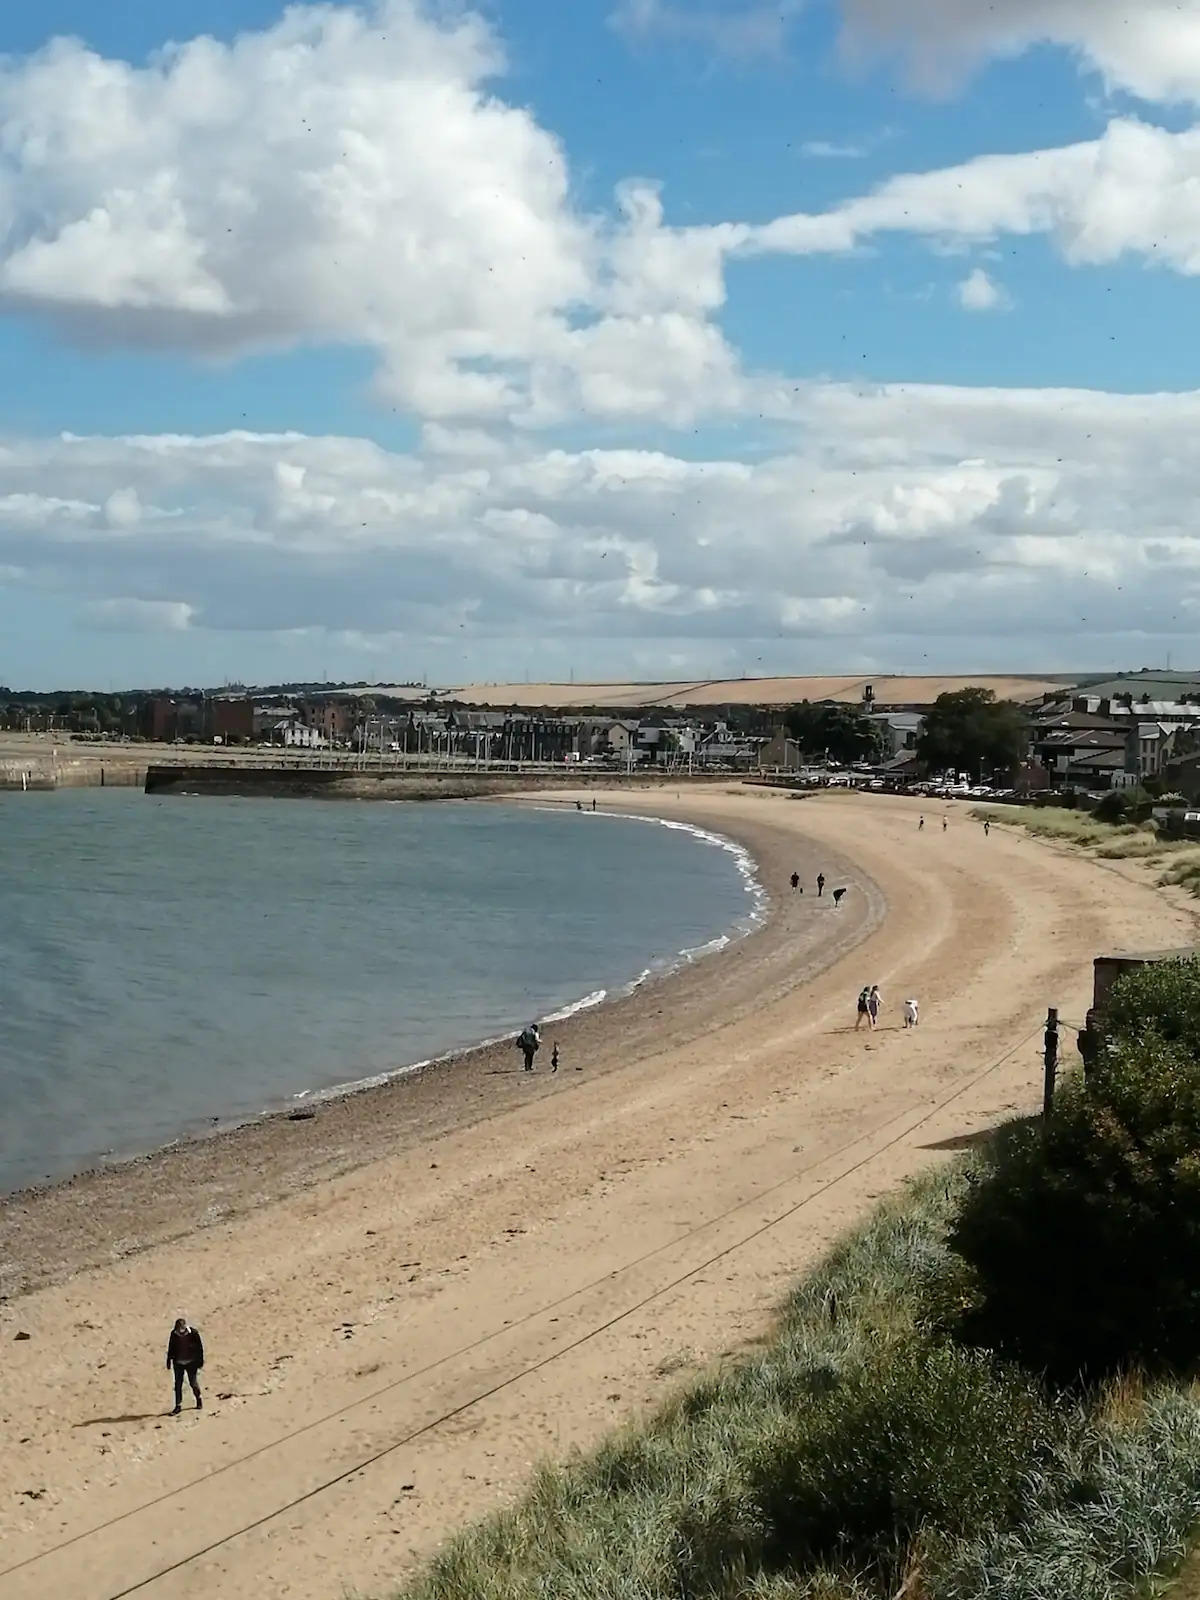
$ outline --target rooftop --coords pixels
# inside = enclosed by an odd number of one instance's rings
[[[1107,749],[1097,749],[1079,757],[1068,765],[1067,770],[1068,774],[1074,771],[1087,771],[1124,769],[1125,757],[1123,750]]]

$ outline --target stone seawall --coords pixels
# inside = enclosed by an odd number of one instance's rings
[[[334,769],[236,765],[150,765],[145,780],[146,794],[213,795],[245,797],[400,800],[436,800],[477,798],[542,790],[629,787],[633,789],[738,782],[733,775],[694,777],[676,774],[651,775],[599,774],[566,770],[561,774],[533,773],[377,772]]]
[[[143,787],[148,768],[120,761],[105,763],[94,761],[69,760],[61,762],[6,760],[0,763],[0,790],[21,791],[42,791],[84,787]]]

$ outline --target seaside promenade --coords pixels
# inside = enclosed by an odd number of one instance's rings
[[[1040,1024],[1050,1003],[1071,1023],[1087,1009],[1093,956],[1108,947],[1185,945],[1196,938],[1195,904],[1130,863],[1099,863],[994,826],[988,839],[965,808],[949,808],[949,828],[917,832],[917,802],[831,793],[804,800],[733,784],[715,791],[601,796],[601,802],[694,821],[746,842],[775,901],[769,927],[738,947],[564,1029],[564,1070],[553,1080],[497,1053],[323,1109],[311,1123],[269,1125],[0,1208],[0,1269],[37,1286],[0,1304],[0,1415],[9,1447],[0,1462],[0,1600],[200,1600],[331,1600],[347,1592],[383,1596],[450,1531],[520,1492],[536,1460],[587,1445],[668,1393],[674,1381],[760,1337],[793,1277],[890,1187],[1040,1098]],[[207,1410],[171,1419],[161,1346],[178,1311],[201,1326],[209,1354]],[[885,1004],[879,1033],[854,1034],[854,997],[866,982],[880,983]],[[850,890],[840,910],[814,897],[816,871]],[[902,1030],[902,1000],[920,998],[921,1028]],[[790,892],[795,867],[808,892]]]

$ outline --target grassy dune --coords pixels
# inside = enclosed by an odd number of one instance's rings
[[[902,1593],[906,1600],[1120,1600],[1135,1595],[1151,1574],[1182,1558],[1187,1531],[1200,1517],[1200,1403],[1189,1389],[1126,1380],[1081,1397],[1051,1393],[1036,1377],[981,1350],[963,1347],[946,1332],[963,1293],[962,1264],[947,1247],[946,1232],[980,1166],[970,1160],[927,1177],[884,1207],[793,1292],[768,1348],[685,1389],[652,1419],[561,1467],[544,1467],[521,1503],[457,1539],[403,1595],[403,1600],[887,1600]]]
[[[1015,806],[1000,808],[982,808],[972,813],[981,820],[988,820],[994,825],[1019,826],[1033,836],[1066,843],[1114,857],[1161,853],[1165,854],[1173,847],[1162,843],[1150,826],[1127,824],[1116,825],[1103,823],[1084,813],[1060,808]]]
[[[1186,841],[1161,839],[1150,824],[1107,824],[1081,813],[1057,808],[1008,807],[976,810],[973,815],[994,825],[1018,826],[1032,836],[1076,847],[1104,860],[1142,859],[1149,864],[1163,864],[1165,869],[1158,881],[1162,885],[1172,884],[1186,887],[1193,895],[1200,896],[1200,848]]]

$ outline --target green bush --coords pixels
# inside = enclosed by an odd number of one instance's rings
[[[1151,1033],[1139,1041],[1124,1034],[1088,1078],[1064,1083],[1049,1121],[1014,1128],[993,1146],[990,1167],[972,1188],[950,1233],[951,1244],[975,1274],[976,1298],[963,1316],[962,1336],[1008,1354],[1061,1382],[1097,1377],[1135,1364],[1162,1371],[1188,1368],[1200,1357],[1200,1066],[1186,1047]]]
[[[1126,821],[1129,805],[1124,792],[1120,790],[1111,790],[1104,794],[1092,812],[1096,820],[1109,824],[1118,824]]]
[[[1050,1596],[1082,1600],[1118,1600],[1161,1593],[1161,1586],[1146,1584],[1165,1566],[1179,1562],[1200,1519],[1200,1412],[1194,1400],[1170,1388],[1149,1395],[1144,1411],[1130,1426],[1090,1428],[1081,1442],[1081,1494],[1066,1498],[1031,1479],[1030,1493],[1035,1509],[1022,1527],[972,1539],[947,1552],[927,1587],[928,1600],[1044,1600]]]
[[[1195,1057],[1200,1058],[1200,959],[1192,958],[1154,963],[1128,973],[1115,983],[1104,1008],[1102,1029],[1118,1048],[1125,1041],[1135,1041],[1152,1033],[1167,1041],[1180,1043]]]
[[[975,1274],[946,1245],[946,1230],[993,1178],[990,1169],[973,1156],[923,1178],[883,1208],[795,1288],[768,1348],[692,1383],[651,1418],[561,1467],[542,1467],[521,1499],[452,1542],[402,1593],[407,1600],[891,1600],[901,1590],[914,1600],[1133,1600],[1146,1578],[1179,1556],[1188,1530],[1200,1521],[1200,1404],[1179,1386],[1148,1388],[1136,1378],[1072,1398],[1047,1399],[1041,1380],[986,1351],[962,1347],[943,1335]],[[1011,1159],[1023,1134],[1009,1129],[993,1164]]]
[[[981,1353],[915,1338],[884,1349],[822,1398],[821,1403],[797,1411],[757,1448],[746,1470],[757,1521],[766,1531],[765,1557],[769,1569],[803,1571],[825,1562],[886,1577],[886,1588],[900,1578],[910,1543],[930,1524],[942,1535],[961,1536],[1020,1524],[1026,1513],[1024,1490],[1028,1474],[1050,1460],[1063,1439],[1063,1424],[1029,1378]]]

